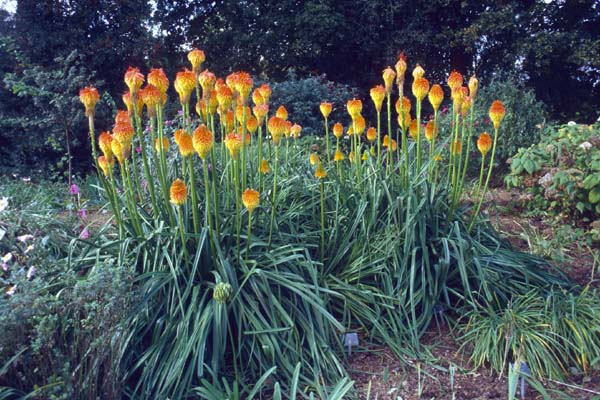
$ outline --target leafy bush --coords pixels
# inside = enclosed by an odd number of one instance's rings
[[[293,71],[288,74],[287,80],[277,83],[272,83],[272,104],[277,104],[284,105],[295,121],[303,127],[302,135],[324,135],[324,126],[323,119],[319,111],[319,106],[322,101],[327,101],[333,103],[335,108],[344,110],[346,101],[357,95],[357,89],[327,80],[324,75],[304,78],[299,78]],[[274,114],[277,109],[273,109],[270,114]]]
[[[528,190],[535,198],[534,204],[555,212],[570,215],[576,215],[594,220],[600,213],[600,125],[585,125],[570,123],[562,126],[551,126],[546,129],[540,142],[527,148],[520,149],[511,159],[511,172],[505,179],[508,185],[522,188]]]

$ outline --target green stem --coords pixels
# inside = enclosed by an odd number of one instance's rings
[[[480,210],[486,194],[491,176],[493,169],[493,164],[494,160],[498,134],[498,130],[499,129],[495,128],[493,145],[492,148],[492,152],[490,160],[490,164],[489,164],[487,177],[482,191],[480,194],[480,196],[478,204],[474,214],[473,215],[471,223],[469,226],[469,230],[471,229]]]
[[[329,141],[328,122],[328,118],[326,117],[324,118],[325,128],[325,136],[326,146],[327,160],[328,164],[331,160],[330,155]]]
[[[324,181],[322,180],[321,179],[320,190],[321,215],[321,260],[324,266],[325,254],[325,221],[324,198]]]
[[[277,201],[277,173],[278,167],[279,149],[279,145],[275,145],[275,162],[273,166],[273,184],[272,201],[271,212],[269,233],[268,248],[270,248],[272,240],[272,235],[274,223],[275,212]]]
[[[194,233],[196,235],[198,235],[200,231],[199,226],[198,208],[196,190],[195,174],[194,169],[193,155],[187,157],[187,164],[189,169],[190,185],[192,201],[192,214]]]

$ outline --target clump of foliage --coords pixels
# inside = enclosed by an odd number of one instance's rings
[[[546,128],[540,142],[527,148],[520,149],[511,159],[511,173],[505,178],[507,185],[525,189],[534,196],[534,204],[547,210],[568,216],[586,219],[593,222],[600,214],[600,124],[585,125],[572,122],[566,125],[550,126]]]

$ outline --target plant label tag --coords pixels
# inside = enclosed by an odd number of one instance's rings
[[[351,350],[353,346],[357,346],[359,345],[359,341],[357,333],[353,332],[349,333],[344,334],[344,345],[348,347],[348,351],[350,355],[351,354]]]

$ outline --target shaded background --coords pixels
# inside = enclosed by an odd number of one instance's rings
[[[183,66],[187,66],[186,52],[194,46],[203,49],[207,56],[205,67],[222,76],[232,71],[243,69],[271,82],[283,82],[291,76],[307,77],[325,74],[327,80],[355,87],[361,97],[368,100],[368,89],[381,81],[381,72],[386,65],[393,65],[402,50],[407,54],[410,71],[417,62],[423,66],[431,83],[444,82],[449,71],[455,69],[466,75],[477,74],[482,84],[509,77],[531,91],[543,102],[551,120],[563,122],[571,119],[584,123],[594,122],[600,114],[600,6],[598,1],[475,1],[435,0],[420,2],[400,0],[331,0],[182,1],[99,0],[43,1],[25,0],[5,3],[0,15],[0,167],[4,172],[17,168],[62,174],[68,161],[65,157],[66,137],[70,145],[75,171],[86,172],[89,164],[86,124],[77,97],[78,87],[92,83],[101,89],[103,100],[98,112],[99,129],[110,129],[110,118],[125,88],[121,78],[128,65],[141,67],[145,73],[149,67],[163,67],[171,78]]]

